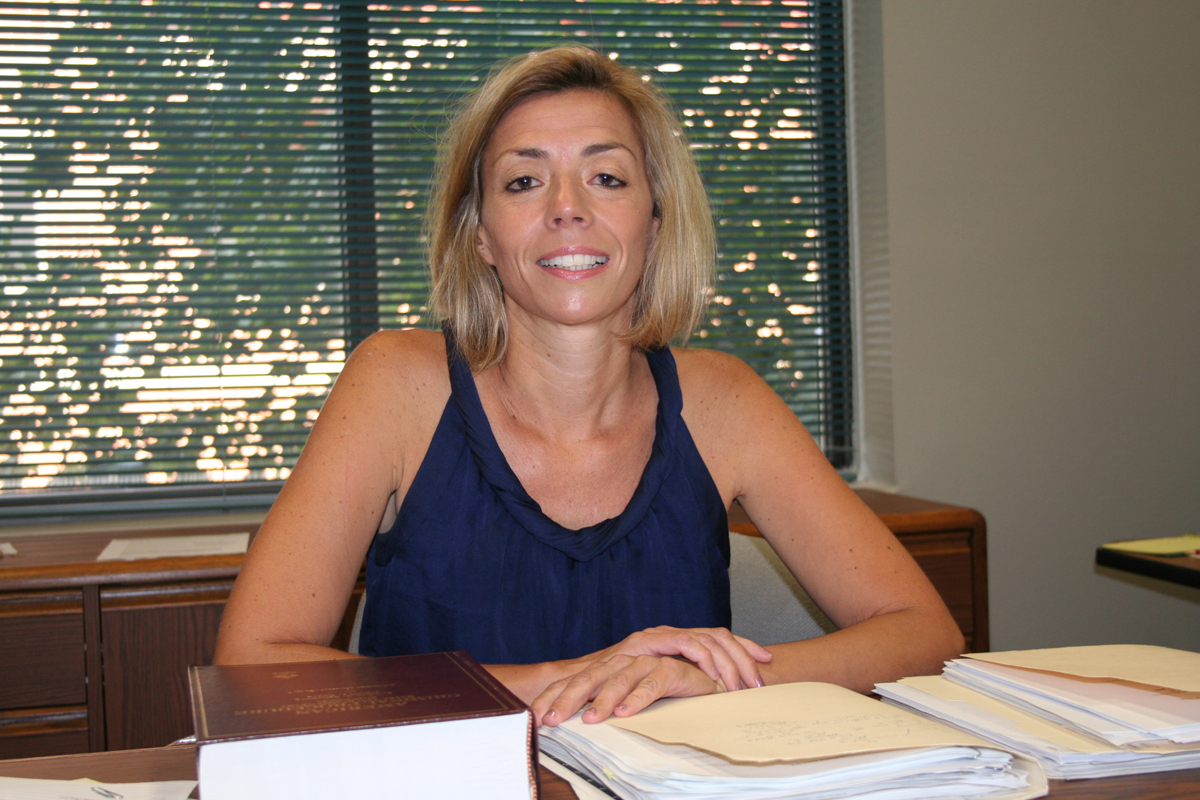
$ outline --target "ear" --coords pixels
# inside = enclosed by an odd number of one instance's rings
[[[479,224],[477,227],[477,250],[480,256],[487,264],[494,265],[494,259],[488,235],[483,225]]]
[[[661,217],[656,214],[651,217],[651,223],[648,229],[646,244],[648,250],[654,245],[661,226]]]

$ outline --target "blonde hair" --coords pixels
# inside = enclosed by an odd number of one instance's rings
[[[535,95],[575,90],[601,91],[624,102],[642,146],[653,200],[653,214],[661,223],[647,253],[643,275],[636,291],[632,325],[625,337],[636,347],[647,349],[686,339],[699,322],[709,295],[715,265],[716,237],[707,197],[685,135],[666,96],[636,72],[588,48],[571,46],[530,53],[503,64],[465,102],[443,135],[434,174],[432,195],[425,222],[433,313],[448,323],[460,352],[475,371],[502,361],[507,348],[507,323],[503,302],[503,290],[494,269],[483,260],[477,251],[477,231],[481,210],[481,160],[489,138],[503,116],[519,103]]]

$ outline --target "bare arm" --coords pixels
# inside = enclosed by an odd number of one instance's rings
[[[944,602],[906,550],[835,472],[798,419],[755,373],[735,358],[712,352],[683,351],[679,368],[685,391],[685,418],[727,503],[737,499],[777,553],[817,603],[841,629],[835,633],[809,640],[768,647],[775,657],[761,669],[767,683],[807,680],[828,681],[867,693],[876,682],[939,671],[943,660],[960,654],[964,641]]]
[[[397,497],[401,497],[424,453],[449,389],[444,377],[445,357],[440,335],[424,332],[391,332],[371,337],[353,353],[329,395],[298,462],[254,540],[223,615],[215,658],[216,664],[347,658],[349,654],[327,647],[338,628],[370,542],[377,531],[393,522]]]

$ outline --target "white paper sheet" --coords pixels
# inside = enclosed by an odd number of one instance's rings
[[[12,544],[7,542],[0,543],[0,555],[5,556],[17,556],[18,552]]]
[[[105,798],[120,798],[124,800],[186,800],[197,785],[197,781],[178,781],[131,783],[104,783],[87,780],[73,781],[0,777],[0,796],[6,800],[101,800]]]
[[[156,558],[239,554],[247,552],[250,532],[142,538],[136,539],[113,539],[97,557],[97,561],[132,560]]]

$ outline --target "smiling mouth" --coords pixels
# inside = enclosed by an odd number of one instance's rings
[[[570,254],[547,259],[541,259],[536,263],[545,268],[561,269],[569,271],[581,271],[596,268],[608,262],[609,258],[605,256],[578,254]]]

